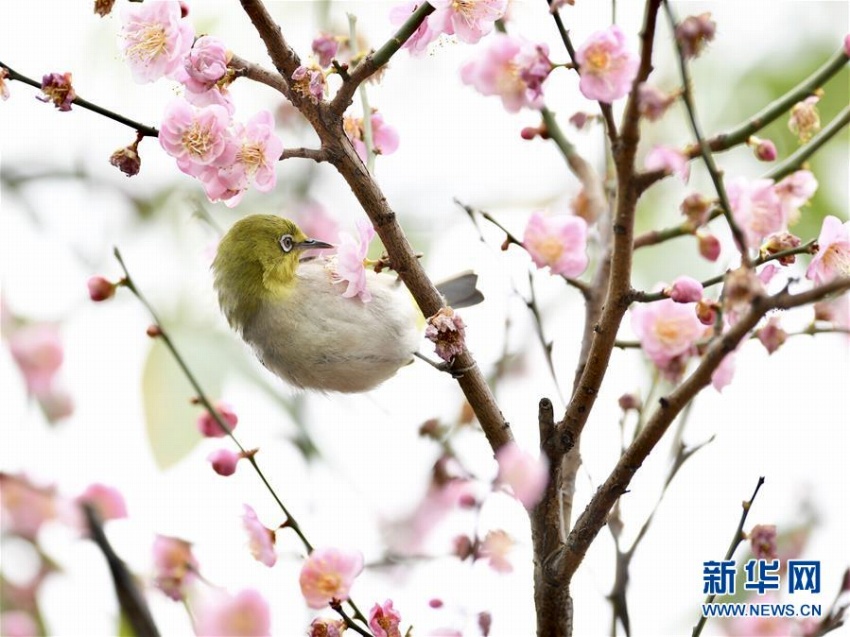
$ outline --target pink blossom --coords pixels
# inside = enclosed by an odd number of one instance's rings
[[[830,215],[824,218],[821,230],[817,241],[818,251],[812,259],[806,273],[806,277],[821,285],[830,281],[837,277],[845,277],[850,276],[850,221],[842,223],[838,218]]]
[[[344,601],[348,599],[348,593],[355,579],[363,569],[363,555],[358,551],[349,552],[334,548],[320,548],[313,551],[305,561],[302,567],[299,579],[301,590],[309,608],[318,609],[325,607],[333,600]]]
[[[198,108],[203,108],[207,106],[219,106],[225,109],[231,118],[235,112],[235,105],[227,85],[223,82],[219,82],[206,91],[200,92],[184,91],[183,98],[190,104]]]
[[[629,91],[638,71],[639,59],[637,55],[627,48],[625,34],[618,26],[614,25],[604,30],[595,32],[581,45],[576,54],[576,58],[579,65],[581,76],[579,87],[582,94],[589,99],[610,103],[626,95]]]
[[[226,75],[228,64],[232,55],[222,40],[213,36],[203,35],[196,40],[186,56],[182,65],[175,74],[175,78],[185,86],[188,91],[195,93],[202,93],[209,90]]]
[[[456,35],[463,43],[474,44],[492,31],[495,21],[503,17],[507,8],[507,0],[431,0],[430,4],[436,9],[428,18],[429,28],[438,33],[444,33],[450,35]]]
[[[668,94],[655,87],[644,82],[639,85],[638,90],[638,107],[641,115],[650,121],[656,121],[662,117],[677,98],[677,94]]]
[[[428,318],[425,333],[425,337],[435,343],[435,351],[439,357],[448,363],[463,352],[465,345],[465,324],[460,316],[450,307],[443,307],[436,313]]]
[[[472,86],[484,95],[498,95],[507,111],[514,113],[525,107],[538,109],[543,106],[542,84],[553,68],[548,56],[548,46],[544,44],[535,45],[520,38],[498,33],[492,37],[486,49],[475,59],[468,62],[461,67],[461,78],[464,83]]]
[[[798,247],[801,243],[801,239],[792,233],[783,231],[769,235],[760,248],[760,256],[776,255],[782,252]],[[777,261],[783,265],[789,265],[795,263],[796,259],[796,254],[794,254],[777,257]]]
[[[48,422],[53,423],[71,416],[74,410],[74,403],[72,398],[67,391],[59,387],[54,386],[49,392],[39,395],[36,397],[43,413]]]
[[[211,170],[209,174],[201,177],[210,201],[224,200],[227,207],[233,207],[240,201],[245,190],[253,183],[256,189],[261,192],[270,192],[276,186],[276,167],[283,149],[283,143],[275,133],[273,115],[268,111],[260,111],[249,120],[245,126],[237,125],[233,137],[238,149],[231,165]]]
[[[772,279],[778,273],[779,269],[776,265],[772,263],[767,263],[758,273],[758,277],[762,284],[766,286]]]
[[[687,58],[694,58],[700,55],[705,45],[709,42],[713,40],[716,32],[716,24],[711,18],[711,14],[707,12],[696,16],[689,16],[682,21],[675,29],[675,35],[682,49],[683,55]]]
[[[72,73],[51,73],[43,76],[41,88],[43,96],[36,96],[40,101],[53,103],[58,110],[67,112],[71,110],[73,101],[76,99],[76,94],[72,84]]]
[[[324,68],[329,67],[337,53],[339,46],[339,40],[331,34],[325,33],[321,33],[312,40],[311,48],[318,61],[319,65]]]
[[[128,516],[124,498],[120,491],[112,487],[99,483],[95,483],[88,486],[75,500],[79,503],[85,503],[91,505],[97,512],[102,521],[125,518]]]
[[[237,148],[228,130],[230,116],[225,108],[215,105],[195,109],[184,99],[176,99],[166,108],[159,135],[160,144],[166,152],[177,160],[178,167],[183,173],[198,177],[205,168],[212,166],[228,166],[235,160]]]
[[[711,376],[711,383],[717,392],[721,392],[726,386],[730,384],[733,378],[735,370],[735,365],[736,361],[734,352],[729,352],[722,360]]]
[[[238,463],[242,456],[238,453],[223,448],[213,451],[206,457],[215,472],[220,475],[226,477],[234,474]]]
[[[191,544],[178,538],[158,535],[154,541],[152,552],[155,575],[155,584],[162,592],[175,601],[179,601],[185,598],[185,588],[197,577],[198,567],[197,561],[191,550]]]
[[[658,302],[641,304],[632,310],[631,324],[641,344],[643,351],[659,369],[673,375],[683,370],[679,365],[683,358],[692,354],[696,343],[704,329],[696,315],[692,305],[677,303],[669,298]]]
[[[194,37],[194,30],[191,24],[183,14],[181,3],[175,0],[146,2],[139,4],[132,3],[125,6],[121,13],[123,28],[120,45],[135,81],[139,83],[147,83],[172,74],[179,68],[184,57],[192,46]]]
[[[742,178],[736,178],[727,183],[726,189],[732,211],[732,215],[736,222],[743,231],[748,247],[755,248],[759,247],[762,239],[771,234],[785,229],[787,220],[781,200],[775,191],[773,181],[769,179],[759,179],[752,181]]]
[[[541,499],[548,483],[549,477],[548,462],[546,458],[539,455],[535,456],[519,448],[514,442],[503,445],[496,453],[496,458],[499,468],[496,483],[510,487],[514,495],[523,505],[526,509],[531,510]]]
[[[650,171],[661,170],[668,174],[673,174],[679,177],[683,182],[687,182],[689,177],[689,160],[687,156],[679,150],[671,147],[657,145],[648,153],[645,159],[645,168]]]
[[[221,427],[210,412],[205,410],[198,418],[197,425],[200,432],[203,436],[213,438],[225,437],[227,434]],[[214,406],[219,415],[232,431],[238,423],[238,417],[229,404],[222,402],[217,402]]]
[[[22,373],[29,393],[36,396],[48,395],[52,391],[55,377],[64,360],[64,353],[57,326],[48,324],[31,324],[19,328],[12,332],[8,337],[11,354]]]
[[[315,201],[307,200],[297,211],[297,221],[298,225],[307,236],[326,242],[334,243],[338,241],[339,235],[339,224],[335,217],[330,214],[325,206]]]
[[[310,66],[301,65],[295,69],[291,77],[293,88],[296,92],[316,104],[323,99],[326,87],[326,78],[322,69],[314,65]]]
[[[253,589],[245,589],[233,596],[219,596],[205,604],[201,604],[197,614],[195,632],[206,637],[255,637],[271,635],[271,623],[269,605],[259,592]]]
[[[807,204],[816,191],[819,185],[813,174],[807,170],[798,170],[783,179],[773,187],[782,204],[786,223],[793,225],[799,219],[800,213],[799,208]]]
[[[277,557],[275,550],[275,532],[261,524],[253,508],[244,503],[243,525],[249,537],[249,548],[252,555],[256,560],[269,567],[272,567],[276,563]]]
[[[587,223],[580,217],[573,215],[547,215],[539,211],[531,215],[524,231],[523,245],[539,269],[548,265],[552,273],[574,278],[584,272],[588,262],[586,251],[587,231]]]
[[[404,43],[403,48],[407,48],[412,56],[420,56],[427,52],[429,44],[441,34],[430,26],[430,22],[426,18],[419,26],[410,38]],[[390,23],[397,27],[401,26],[422,3],[419,1],[412,1],[394,7],[390,10],[389,17]]]
[[[477,553],[477,558],[487,559],[490,567],[497,572],[502,573],[508,573],[513,571],[513,567],[508,557],[514,547],[515,543],[512,537],[502,529],[489,531],[478,548]]]
[[[368,219],[362,217],[357,219],[356,224],[360,240],[355,240],[349,233],[341,233],[336,257],[331,263],[332,275],[335,283],[347,283],[346,289],[341,295],[346,298],[359,297],[364,304],[372,299],[371,294],[367,288],[366,274],[364,261],[368,252],[369,243],[375,235],[375,231]]]
[[[702,284],[697,280],[687,276],[681,276],[673,281],[672,285],[664,290],[672,300],[678,303],[686,303],[697,302],[702,298],[703,290]]]
[[[812,95],[799,102],[792,107],[788,125],[789,130],[796,135],[801,143],[807,142],[821,129],[821,122],[819,112],[817,105],[820,99],[820,95]]]
[[[369,614],[369,626],[373,632],[374,637],[401,637],[399,626],[401,619],[400,614],[394,609],[392,600],[386,600],[383,605],[375,604]]]
[[[137,137],[135,141],[128,146],[120,148],[111,154],[109,160],[109,164],[117,168],[128,177],[136,176],[139,173],[141,165],[141,158],[138,152],[138,145],[141,139]]]
[[[20,610],[10,610],[0,614],[0,634],[6,637],[36,637],[41,634],[38,625],[33,617],[27,612]]]
[[[379,155],[388,155],[393,153],[397,150],[399,143],[399,137],[395,128],[385,123],[381,113],[373,111],[370,121],[371,125],[373,152]],[[367,162],[367,150],[365,144],[365,134],[362,118],[345,117],[344,128],[346,133],[362,161]]]

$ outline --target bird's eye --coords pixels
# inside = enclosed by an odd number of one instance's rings
[[[287,253],[293,249],[294,245],[294,241],[292,235],[286,234],[279,239],[279,244],[284,252]]]

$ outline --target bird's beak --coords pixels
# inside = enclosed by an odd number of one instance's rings
[[[314,239],[306,239],[298,243],[297,247],[302,250],[321,249],[331,249],[335,247],[331,244],[321,241]]]

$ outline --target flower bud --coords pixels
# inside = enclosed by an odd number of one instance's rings
[[[821,124],[819,112],[816,106],[821,96],[817,95],[812,95],[793,106],[791,110],[791,115],[788,123],[788,127],[791,132],[798,137],[800,143],[805,143],[811,139],[814,134],[820,130]]]
[[[475,550],[474,541],[468,536],[464,535],[460,535],[454,538],[453,543],[454,547],[453,552],[457,557],[463,561],[474,554]]]
[[[100,17],[104,17],[110,13],[115,3],[115,0],[95,0],[94,5],[94,13],[100,16]]]
[[[90,299],[95,302],[101,302],[109,299],[114,296],[117,285],[100,276],[94,276],[88,279],[87,285]]]
[[[117,150],[110,156],[109,163],[117,168],[128,177],[136,176],[139,173],[141,164],[141,159],[138,153],[138,140],[129,146]]]
[[[434,343],[437,355],[445,361],[451,361],[464,351],[465,331],[465,325],[461,317],[455,313],[451,307],[443,307],[436,314],[428,318],[424,336]]]
[[[715,323],[717,316],[717,303],[708,299],[701,299],[696,303],[695,310],[698,320],[704,325],[711,326]]]
[[[761,161],[775,161],[778,154],[775,144],[770,140],[762,139],[752,135],[747,141],[747,143],[753,150],[755,157]]]
[[[206,437],[222,437],[228,434],[226,433],[210,412],[205,410],[198,418],[197,423],[198,428],[202,435]],[[224,422],[232,431],[238,423],[238,418],[236,414],[228,404],[220,402],[214,406]]]
[[[211,463],[213,470],[218,474],[222,476],[229,476],[235,473],[237,463],[241,457],[238,453],[233,452],[227,449],[219,449],[207,455],[207,460]]]
[[[767,255],[773,255],[800,246],[801,242],[800,238],[788,232],[778,232],[768,236],[760,249],[760,253],[763,257]],[[782,265],[789,265],[794,263],[796,259],[796,255],[791,254],[777,259]]]
[[[664,292],[676,303],[686,303],[697,302],[702,298],[703,288],[702,284],[698,281],[690,277],[685,276],[681,276],[676,279],[670,287],[665,288]]]
[[[625,393],[618,400],[619,407],[625,412],[632,410],[639,411],[641,408],[641,402],[639,397],[631,393]]]
[[[696,236],[698,240],[698,246],[700,255],[708,260],[713,262],[717,260],[721,252],[721,245],[717,237],[709,233],[704,233],[698,232]]]
[[[156,338],[162,336],[162,329],[157,325],[153,324],[149,325],[146,331],[147,336],[151,338]]]
[[[787,339],[787,333],[783,330],[777,317],[771,317],[765,326],[756,331],[756,336],[768,352],[768,354],[774,353]]]
[[[651,121],[656,121],[662,117],[673,103],[677,96],[674,94],[668,94],[653,86],[646,83],[641,83],[638,88],[638,105],[639,113],[645,118]]]
[[[757,559],[772,560],[777,557],[777,530],[775,525],[755,525],[748,535],[751,545],[753,556]]]
[[[681,22],[675,29],[675,35],[677,40],[682,48],[683,55],[687,58],[694,58],[701,54],[703,49],[707,43],[713,40],[716,30],[716,24],[711,18],[711,14],[707,12],[697,16],[690,16]]]

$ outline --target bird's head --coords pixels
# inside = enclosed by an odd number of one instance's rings
[[[333,248],[331,244],[308,238],[294,222],[274,215],[252,215],[237,221],[220,241],[212,267],[221,307],[233,327],[241,327],[263,299],[283,296],[295,283],[295,275],[303,250]]]

